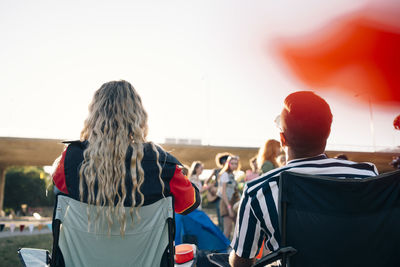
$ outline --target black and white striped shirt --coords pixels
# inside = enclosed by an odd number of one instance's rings
[[[270,251],[274,251],[279,248],[280,240],[280,236],[278,218],[278,180],[280,172],[287,171],[341,178],[364,178],[379,175],[376,167],[371,163],[357,163],[345,160],[330,158],[323,154],[314,157],[302,159],[297,159],[289,161],[286,166],[269,171],[262,176],[247,183],[243,193],[239,209],[238,217],[236,223],[234,235],[231,246],[235,251],[237,255],[243,258],[254,258],[262,245],[263,240],[266,239],[266,246]]]

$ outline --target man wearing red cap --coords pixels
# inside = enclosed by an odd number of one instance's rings
[[[270,251],[274,251],[279,248],[280,238],[277,207],[279,174],[283,171],[289,171],[310,174],[352,178],[358,179],[378,175],[376,167],[370,163],[357,163],[345,160],[329,158],[324,154],[327,139],[330,133],[332,118],[330,107],[325,100],[312,92],[306,91],[298,91],[286,97],[281,115],[281,145],[285,148],[288,161],[285,166],[268,172],[259,178],[251,181],[246,186],[241,201],[233,239],[231,244],[232,250],[229,260],[231,266],[251,266],[255,261],[255,257],[258,253],[264,240],[266,248]]]

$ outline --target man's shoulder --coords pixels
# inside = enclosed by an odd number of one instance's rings
[[[257,178],[248,182],[247,185],[246,189],[244,193],[251,197],[257,194],[257,192],[266,188],[271,188],[271,185],[273,185],[277,183],[279,178],[280,173],[288,169],[288,167],[284,166],[279,168],[270,171],[264,174]]]
[[[364,178],[378,175],[377,167],[374,164],[366,162],[356,162],[331,158],[324,156],[318,156],[312,158],[295,160],[291,161],[285,166],[272,170],[253,180],[248,182],[245,192],[244,192],[247,196],[252,197],[256,195],[261,189],[265,192],[277,188],[279,177],[282,172],[287,171],[302,173],[313,175],[319,175],[340,177],[347,178]]]
[[[373,163],[369,162],[356,162],[348,160],[335,159],[339,162],[343,161],[345,163],[352,165],[357,165],[362,166],[366,168],[376,167],[375,166]]]
[[[348,160],[334,159],[336,160],[340,163],[341,162],[348,165],[348,167],[356,168],[361,169],[372,170],[370,171],[376,170],[376,165],[370,162],[356,162]]]
[[[364,178],[379,175],[378,171],[376,167],[373,163],[365,162],[356,162],[348,160],[339,159],[333,158],[328,158],[320,163],[314,171],[318,175],[322,175],[338,177],[345,178]],[[314,174],[313,172],[309,174]]]
[[[292,166],[290,171],[314,175],[319,175],[340,177],[345,178],[362,178],[374,176],[378,175],[377,169],[375,165],[371,163],[365,162],[360,163],[352,161],[333,158],[329,158],[325,155],[322,154],[315,157],[302,159],[294,159],[287,164]]]

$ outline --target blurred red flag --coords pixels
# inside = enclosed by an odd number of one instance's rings
[[[378,11],[371,9],[365,9],[358,12],[346,15],[327,25],[321,30],[304,37],[281,40],[278,45],[279,52],[296,76],[313,89],[321,91],[333,88],[350,96],[377,104],[384,104],[388,102],[400,103],[400,20],[392,14],[400,14],[392,10]]]
[[[399,115],[394,119],[393,124],[393,125],[396,130],[400,130],[400,115]]]

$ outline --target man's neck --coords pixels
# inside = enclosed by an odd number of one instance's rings
[[[290,148],[288,148],[287,151],[287,161],[296,160],[294,159],[308,158],[317,156],[324,153],[324,150],[320,151],[321,150],[315,151],[311,151],[307,153],[297,153]]]

